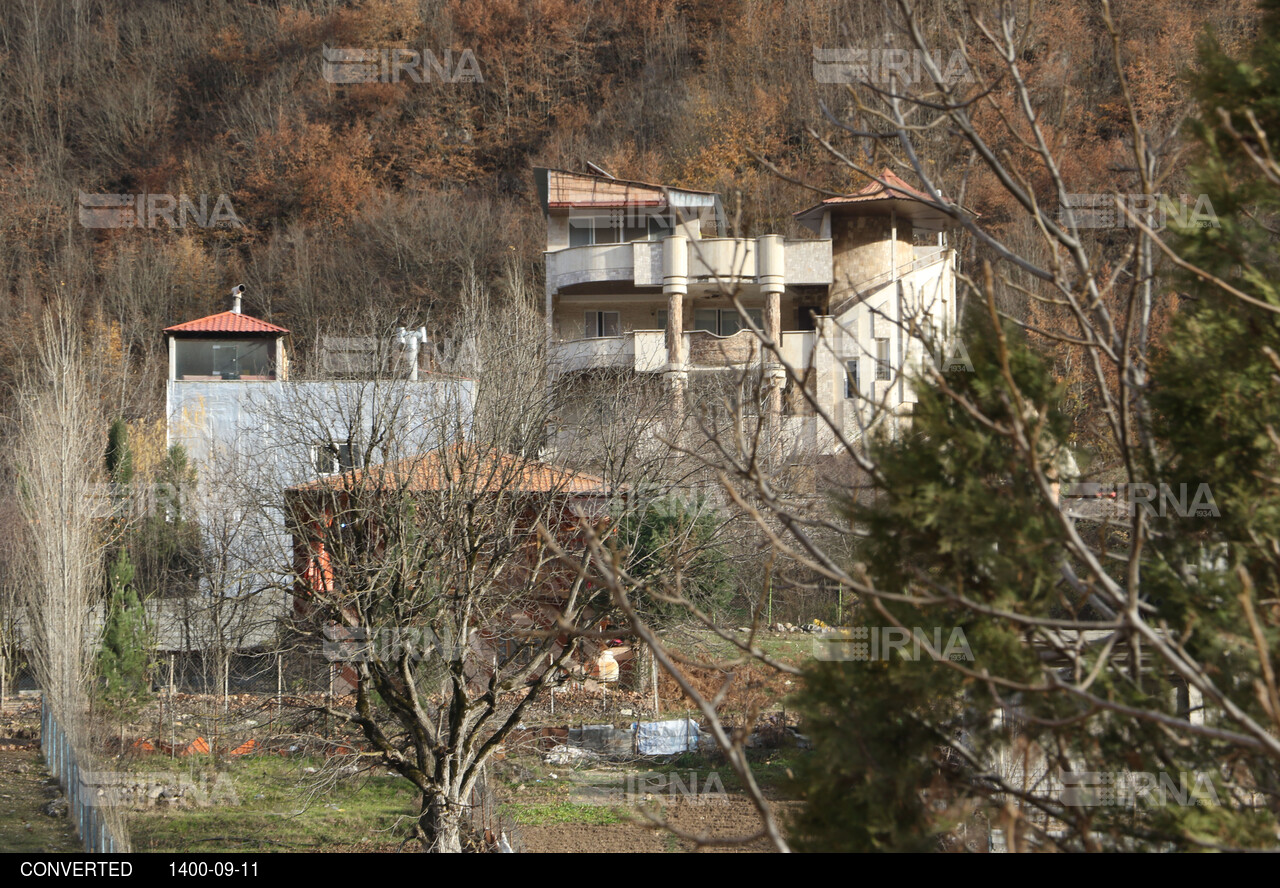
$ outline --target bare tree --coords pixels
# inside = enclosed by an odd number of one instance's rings
[[[34,669],[58,716],[70,725],[86,714],[91,666],[97,639],[91,616],[101,581],[100,571],[109,502],[99,485],[105,427],[85,371],[79,338],[65,308],[46,315],[38,360],[26,376],[14,460],[17,471],[17,496],[23,521],[28,557],[23,565]]]
[[[1275,620],[1258,610],[1275,602],[1269,531],[1255,527],[1244,544],[1205,526],[1176,525],[1139,504],[1081,510],[1062,498],[1062,483],[1077,479],[1068,414],[1015,340],[1020,334],[1044,355],[1069,354],[1087,383],[1099,454],[1092,471],[1121,488],[1203,480],[1170,475],[1181,464],[1159,432],[1150,383],[1162,280],[1171,280],[1162,256],[1245,311],[1275,311],[1274,306],[1176,256],[1155,211],[1174,170],[1172,144],[1152,135],[1133,99],[1119,33],[1106,2],[1101,9],[1132,157],[1106,186],[1117,225],[1103,232],[1071,198],[1100,190],[1093,180],[1072,179],[1062,146],[1046,131],[1041,100],[1025,73],[1031,45],[1043,52],[1045,24],[1015,4],[968,9],[969,42],[935,42],[917,3],[886,3],[898,48],[917,52],[924,79],[866,79],[847,88],[857,118],[829,116],[830,137],[814,133],[831,155],[865,178],[885,183],[844,141],[861,144],[920,182],[931,206],[949,216],[976,247],[978,272],[959,281],[973,312],[967,330],[980,377],[945,373],[936,353],[901,369],[917,388],[920,431],[904,423],[896,442],[875,431],[878,404],[866,403],[867,423],[852,435],[805,386],[804,373],[739,309],[835,442],[834,466],[819,484],[842,505],[789,492],[771,465],[763,420],[758,434],[709,434],[725,493],[765,534],[778,569],[807,572],[856,595],[861,621],[910,633],[922,614],[988,634],[987,663],[950,658],[925,643],[926,655],[956,680],[939,684],[934,704],[908,708],[921,743],[939,751],[934,771],[943,819],[981,804],[999,810],[1012,847],[1104,848],[1114,837],[1212,846],[1274,841],[1246,824],[1276,806],[1277,720],[1269,643]],[[1059,772],[1179,769],[1199,768],[1235,825],[1210,838],[1183,826],[1194,814],[1125,817],[1070,801]],[[763,835],[786,848],[771,809],[751,777],[741,737],[724,730],[715,699],[698,696],[679,660],[629,603],[645,586],[608,542],[592,539],[593,577],[610,588],[635,630],[698,706],[761,813]],[[1239,673],[1223,675],[1217,643],[1167,602],[1209,595],[1210,610],[1230,605]],[[998,192],[1037,239],[1034,250],[962,208],[979,183],[988,196]],[[1260,124],[1222,119],[1253,131],[1235,138],[1266,180],[1277,181]],[[797,674],[763,655],[754,638],[723,630],[686,599],[684,606],[747,656]],[[926,150],[941,132],[951,135],[965,162],[940,169]],[[971,75],[959,81],[944,69],[949,52],[959,53]],[[903,319],[930,349],[947,348],[942,337],[921,336],[924,318]],[[1257,470],[1274,463],[1274,434]],[[989,443],[980,457],[972,434]]]
[[[469,808],[483,784],[486,764],[546,688],[589,667],[600,627],[610,614],[609,595],[589,587],[580,568],[566,568],[557,547],[577,548],[578,521],[606,522],[619,492],[602,479],[538,460],[550,404],[537,325],[528,323],[527,304],[492,304],[477,284],[472,294],[475,323],[465,328],[474,376],[469,380],[423,373],[417,382],[375,372],[369,378],[296,387],[273,420],[278,450],[296,452],[325,433],[343,448],[318,478],[289,488],[285,500],[286,519],[294,542],[294,591],[301,627],[347,665],[351,696],[337,699],[323,711],[362,732],[371,749],[367,756],[406,778],[423,794],[417,834],[425,850],[455,852],[475,842]]]

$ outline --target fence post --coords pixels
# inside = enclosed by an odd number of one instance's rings
[[[660,707],[657,660],[655,653],[650,648],[650,660],[653,689],[654,711],[655,719],[659,717]]]

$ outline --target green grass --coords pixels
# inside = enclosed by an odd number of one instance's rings
[[[304,774],[303,767],[323,768],[323,760],[262,755],[232,761],[218,776],[217,790],[213,789],[213,772],[205,762],[157,757],[142,760],[133,770],[138,773],[177,772],[199,787],[208,787],[208,807],[140,808],[132,816],[130,828],[136,850],[170,851],[212,849],[294,851],[339,846],[355,850],[398,845],[408,832],[417,813],[414,787],[402,778],[384,776],[385,770],[343,779],[328,787],[317,787],[319,775]],[[230,780],[230,793],[222,784]]]
[[[622,822],[623,818],[617,809],[594,805],[576,804],[566,801],[552,801],[527,804],[509,803],[502,806],[503,812],[518,823],[526,825],[567,824],[610,824]]]
[[[790,663],[799,663],[812,657],[813,636],[806,633],[794,633],[780,634],[772,632],[759,631],[754,638],[755,647],[768,657]],[[706,629],[695,629],[687,634],[695,636],[693,640],[673,640],[673,645],[686,655],[703,659],[730,659],[742,656],[741,650]],[[741,637],[745,640],[745,633],[735,633]]]

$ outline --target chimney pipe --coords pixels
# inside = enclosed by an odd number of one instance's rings
[[[232,307],[231,311],[236,314],[242,314],[242,295],[245,290],[244,285],[238,285],[231,290],[232,300]]]

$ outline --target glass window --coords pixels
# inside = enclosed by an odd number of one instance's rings
[[[359,459],[359,447],[348,443],[337,444],[329,442],[312,446],[313,463],[317,473],[323,475],[328,475],[351,471],[358,467]]]
[[[667,309],[659,309],[657,312],[657,328],[666,331],[668,324],[668,319],[669,315]]]
[[[748,329],[735,309],[697,309],[695,313],[694,329],[715,333],[720,336],[730,336],[744,329]],[[759,329],[763,329],[763,320],[762,309],[746,309],[747,314]]]
[[[213,375],[220,375],[225,379],[233,379],[239,377],[238,366],[238,345],[233,344],[216,344],[212,345],[213,367]]]
[[[858,397],[860,393],[859,368],[859,362],[856,358],[845,361],[846,373],[845,398],[850,399]]]
[[[616,311],[587,311],[584,318],[584,334],[586,338],[612,337],[620,335],[620,313]]]
[[[890,371],[890,354],[889,341],[887,338],[875,339],[876,349],[876,381],[886,381],[891,378]]]
[[[175,343],[176,364],[174,371],[177,379],[203,378],[208,379],[274,379],[275,339],[264,338],[256,340],[178,339]]]
[[[594,244],[609,244],[618,243],[620,230],[613,224],[612,220],[604,218],[596,218],[594,228]]]
[[[569,242],[571,247],[586,246],[592,243],[592,220],[571,220],[569,223],[569,233],[570,237]]]
[[[650,240],[659,240],[672,234],[672,227],[666,219],[657,216],[648,218],[648,235]]]

